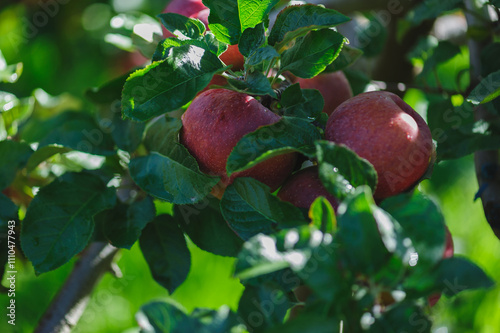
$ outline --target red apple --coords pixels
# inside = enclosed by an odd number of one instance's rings
[[[317,89],[323,97],[325,103],[322,111],[330,115],[339,105],[353,96],[351,87],[346,77],[342,71],[338,71],[334,72],[322,74],[309,79],[297,78],[293,81],[299,83],[302,89]]]
[[[398,194],[414,186],[426,172],[430,162],[433,146],[430,129],[420,115],[416,112],[398,96],[389,92],[378,91],[360,94],[344,102],[332,113],[327,122],[325,133],[326,139],[336,143],[345,145],[370,162],[374,167],[378,175],[378,181],[374,197],[378,200]]]
[[[332,205],[335,210],[338,206],[338,203],[332,194],[329,193],[323,185],[319,177],[317,166],[311,166],[301,170],[289,177],[283,185],[277,195],[281,200],[289,202],[298,207],[308,209],[317,197],[324,196]]]
[[[227,158],[239,140],[245,135],[256,130],[260,127],[278,122],[281,118],[261,104],[252,96],[224,89],[211,89],[196,97],[182,117],[183,127],[180,134],[180,141],[198,161],[201,171],[211,175],[216,175],[222,177],[218,187],[214,189],[213,194],[220,197],[225,187],[237,177],[252,177],[262,182],[270,187],[272,191],[276,190],[292,172],[297,158],[295,153],[277,156],[262,162],[250,169],[227,176],[226,169]]]

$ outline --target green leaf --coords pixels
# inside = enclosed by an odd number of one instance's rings
[[[269,45],[274,46],[279,53],[282,53],[284,47],[294,39],[310,31],[325,28],[330,28],[349,21],[350,18],[332,9],[327,9],[323,7],[309,4],[306,5],[290,6],[281,11],[277,17],[276,21],[271,30],[268,41]]]
[[[145,124],[141,122],[136,122],[122,118],[120,105],[121,93],[129,73],[118,78],[113,80],[98,88],[91,89],[86,92],[86,97],[98,105],[98,116],[99,124],[110,134],[118,148],[131,153],[135,151],[141,142],[145,128]]]
[[[23,63],[20,62],[16,64],[8,65],[0,49],[0,82],[11,83],[15,83],[19,78],[22,73],[23,69]]]
[[[301,313],[299,316],[288,321],[281,325],[266,331],[265,333],[302,333],[306,332],[323,333],[340,333],[341,320],[334,318],[325,318],[325,316],[320,314],[305,313]]]
[[[346,39],[342,35],[332,30],[324,29],[319,31],[310,31],[307,35],[298,38],[292,47],[283,52],[281,59],[281,65],[279,73],[288,71],[297,76],[303,78],[312,78],[325,70],[325,68],[337,58]]]
[[[204,48],[205,48],[218,56],[219,56],[227,50],[228,46],[226,43],[220,42],[212,32],[208,31],[205,35],[203,39],[204,44],[205,44]]]
[[[235,276],[243,280],[246,280],[281,270],[285,268],[291,268],[295,271],[300,272],[311,257],[314,249],[318,247],[322,244],[331,242],[332,236],[325,238],[322,233],[315,228],[307,225],[298,228],[283,230],[276,234],[270,236],[261,234],[256,235],[244,243],[243,249],[239,254],[235,269]]]
[[[34,170],[38,165],[51,157],[57,154],[63,154],[72,151],[72,149],[59,145],[49,145],[47,146],[41,147],[38,149],[30,156],[26,165],[27,171],[30,172]]]
[[[468,97],[467,100],[475,105],[482,104],[489,102],[497,98],[500,94],[500,70],[490,74],[479,83],[473,90]]]
[[[238,4],[238,0],[205,0],[204,3],[210,10],[210,14],[208,19],[209,23],[209,29],[214,33],[218,40],[231,45],[237,44],[243,30],[241,25]]]
[[[85,173],[69,173],[47,185],[42,187],[29,206],[22,224],[21,237],[21,246],[24,252],[33,265],[36,272],[43,273],[54,269],[64,264],[85,248],[92,234],[94,227],[93,217],[101,211],[111,207],[115,204],[116,197],[114,188],[108,188],[98,177]]]
[[[335,212],[332,206],[328,200],[324,197],[320,196],[314,200],[314,201],[311,205],[309,212],[309,216],[311,220],[311,224],[313,225],[324,233],[333,233],[336,229],[337,225],[336,219]]]
[[[356,153],[345,146],[336,144],[328,141],[321,141],[316,143],[316,148],[319,167],[319,175],[322,182],[328,191],[332,193],[336,198],[342,199],[354,192],[356,188],[362,185],[367,185],[374,191],[377,181],[377,175],[375,170],[371,164],[364,159],[359,157]]]
[[[483,121],[479,121],[473,124],[468,124],[454,128],[445,129],[441,135],[442,140],[439,143],[437,149],[437,159],[439,160],[454,159],[466,156],[480,150],[493,150],[500,149],[500,135],[491,130],[491,125]]]
[[[15,178],[17,171],[21,169],[27,164],[28,160],[33,152],[29,145],[25,143],[18,142],[7,140],[3,141],[0,141],[0,190],[1,190],[9,186]]]
[[[164,117],[161,118],[152,123],[147,132],[144,141],[146,148],[150,151],[155,151],[167,155],[172,151],[179,148],[179,133],[182,127],[182,123],[180,119]]]
[[[150,222],[142,232],[139,242],[141,250],[148,265],[155,281],[165,288],[171,293],[185,281],[189,272],[191,259],[189,251],[187,247],[183,232],[179,228],[174,219],[168,215],[160,215]]]
[[[18,216],[18,207],[4,194],[0,192],[0,225],[4,228],[0,231],[0,235],[6,234],[6,227],[9,220],[17,220]],[[4,238],[0,237],[0,240]],[[1,248],[6,248],[5,246]]]
[[[141,307],[140,312],[136,315],[139,325],[142,329],[141,332],[149,333],[157,333],[161,332],[170,333],[198,332],[203,333],[242,333],[245,331],[241,326],[235,314],[226,306],[221,306],[218,310],[204,309],[196,309],[188,316],[185,311],[181,306],[174,303],[170,299],[169,302],[152,302]]]
[[[291,305],[285,294],[277,285],[268,283],[257,286],[246,286],[245,290],[242,295],[238,307],[238,316],[251,332],[263,332],[267,329],[281,324],[287,312]]]
[[[129,166],[132,178],[136,184],[149,194],[157,198],[176,204],[190,204],[198,202],[207,196],[213,187],[218,183],[219,178],[205,175],[199,171],[197,165],[192,163],[192,158],[183,147],[179,146],[180,147],[172,158],[153,151],[150,155],[131,159]]]
[[[176,110],[194,98],[196,94],[208,85],[214,74],[224,69],[222,64],[215,54],[202,48],[191,45],[184,45],[170,49],[168,58],[159,62],[155,62],[144,69],[136,71],[127,80],[124,87],[122,97],[122,108],[124,116],[140,121],[144,121],[165,113]]]
[[[197,19],[189,18],[185,16],[175,13],[163,13],[158,15],[162,23],[170,32],[178,37],[193,39],[197,39],[201,37],[205,32],[206,28],[203,22]]]
[[[446,1],[436,0],[426,0],[423,2],[418,4],[407,14],[407,18],[413,25],[417,25],[424,21],[436,18],[448,12],[461,8],[460,5],[464,2],[461,0],[450,0]]]
[[[398,333],[402,332],[411,333],[430,333],[431,331],[432,324],[430,320],[421,308],[409,302],[404,302],[402,303],[397,303],[386,311],[379,317],[375,318],[374,322],[368,331],[371,333]]]
[[[450,60],[462,52],[459,46],[450,42],[446,41],[440,41],[438,45],[434,48],[432,50],[431,54],[425,59],[424,66],[421,73],[419,73],[418,77],[423,77],[428,74],[433,72],[439,64],[444,63]]]
[[[170,333],[175,332],[175,328],[183,321],[188,319],[187,313],[181,307],[169,300],[169,303],[165,302],[152,302],[142,306],[136,316],[138,323],[143,329],[144,332],[149,333]]]
[[[332,72],[342,70],[350,66],[354,63],[363,55],[363,51],[360,49],[352,47],[348,45],[344,44],[341,51],[338,56],[325,70],[325,72]]]
[[[269,187],[251,178],[241,177],[243,178],[236,178],[233,183],[228,186],[225,191],[220,204],[222,213],[225,219],[231,227],[242,239],[247,240],[259,233],[270,234],[275,226],[282,228],[288,228],[307,223],[303,217],[299,209],[288,203],[280,200],[269,192]]]
[[[276,93],[272,88],[268,78],[261,72],[255,71],[256,72],[247,73],[246,77],[244,81],[228,78],[227,80],[230,85],[234,87],[237,91],[251,95],[269,95],[276,98]]]
[[[386,211],[397,220],[404,230],[404,235],[410,239],[418,255],[418,262],[415,262],[416,266],[415,269],[427,269],[441,260],[445,249],[445,229],[444,218],[437,205],[429,198],[416,191],[413,195],[404,194],[389,198],[383,201],[380,207]]]
[[[241,249],[243,242],[229,227],[219,209],[217,200],[217,206],[209,205],[210,201],[207,198],[203,205],[199,204],[195,205],[176,205],[174,208],[174,216],[181,227],[193,242],[201,249],[218,255],[235,257]]]
[[[500,70],[500,42],[493,42],[489,43],[482,48],[480,59],[481,59],[481,76],[485,77],[490,74],[496,71]]]
[[[153,62],[157,61],[161,61],[167,59],[170,55],[171,49],[177,47],[190,45],[199,47],[204,49],[212,53],[217,56],[219,56],[227,50],[227,44],[218,41],[212,33],[208,32],[202,39],[196,40],[186,39],[188,40],[182,40],[174,37],[168,38],[159,43],[153,55],[152,60]]]
[[[4,139],[8,136],[14,136],[17,134],[19,126],[21,125],[31,116],[34,109],[35,101],[34,97],[29,97],[18,99],[15,95],[5,92],[0,91],[0,139]],[[5,131],[5,133],[1,132]]]
[[[387,45],[388,33],[388,27],[387,22],[381,19],[377,12],[373,12],[365,14],[365,18],[368,22],[360,26],[356,36],[358,47],[362,50],[365,57],[370,58],[378,56],[383,52],[385,45]]]
[[[250,168],[263,161],[275,156],[296,151],[299,151],[308,154],[312,152],[313,146],[315,141],[321,138],[320,134],[315,126],[311,125],[308,121],[299,118],[283,117],[281,120],[274,124],[262,127],[253,132],[246,135],[239,141],[232,151],[227,160],[227,171],[228,175]]]
[[[265,46],[258,49],[250,55],[246,61],[246,65],[249,66],[256,66],[260,64],[265,61],[270,61],[280,56],[273,47],[269,46]]]
[[[324,106],[324,101],[323,97],[319,91],[315,89],[300,89],[300,85],[297,83],[286,88],[282,93],[280,102],[282,106],[282,111],[285,116],[302,118],[311,122],[317,119],[320,115]]]
[[[204,327],[196,332],[219,333],[242,333],[247,332],[245,328],[241,324],[237,317],[235,313],[231,311],[227,305],[222,305],[218,310],[206,309],[201,309],[197,308],[192,312],[191,317],[193,319],[199,320]],[[179,333],[188,332],[188,329],[180,330],[179,329]]]
[[[7,262],[8,262],[8,245],[11,245],[14,240],[15,243],[16,235],[14,228],[18,220],[18,207],[6,196],[0,192],[0,248],[7,249],[0,254],[0,276],[3,277]]]
[[[100,223],[102,231],[111,244],[116,247],[130,249],[138,239],[146,225],[155,218],[156,214],[155,208],[153,201],[150,197],[146,197],[144,200],[134,202],[130,205],[120,204],[109,210],[104,211],[100,213],[95,217],[96,223]]]
[[[238,0],[238,6],[241,25],[241,31],[244,31],[249,28],[253,28],[260,23],[267,19],[267,16],[271,10],[275,5],[279,3],[279,0],[261,0],[257,1],[251,0]]]
[[[101,155],[106,156],[115,154],[114,142],[110,136],[98,126],[92,116],[84,112],[79,112],[69,111],[60,114],[46,121],[47,125],[42,125],[44,134],[39,143],[39,148],[55,144],[93,155]]]
[[[427,271],[421,271],[412,275],[404,281],[404,287],[408,292],[423,296],[427,296],[435,292],[441,292],[448,296],[454,296],[463,291],[468,290],[482,288],[489,288],[494,286],[494,281],[479,267],[475,264],[464,258],[458,257],[451,257],[441,261],[434,267]]]
[[[264,23],[260,23],[253,28],[248,28],[244,30],[241,36],[239,41],[238,46],[240,53],[246,57],[250,56],[254,52],[264,44],[266,40]]]
[[[369,276],[374,274],[385,266],[390,257],[389,251],[384,244],[378,225],[378,220],[387,223],[387,216],[376,206],[370,192],[368,187],[362,187],[341,203],[337,211],[338,230],[335,239],[342,250],[349,268],[354,273],[361,273]]]
[[[447,138],[445,131],[452,130],[456,132],[461,128],[459,127],[466,125],[471,126],[474,122],[474,106],[472,103],[466,102],[459,106],[455,107],[450,98],[439,95],[428,95],[427,100],[428,98],[429,104],[427,110],[427,121],[434,139],[438,142],[438,146],[442,144],[446,145]]]
[[[136,158],[131,160],[129,165],[132,178],[144,191],[155,197],[177,204],[192,204],[205,198],[220,178],[208,176],[200,172],[197,162],[182,145],[178,143],[178,134],[182,125],[181,120],[161,118],[149,128],[144,142],[147,148],[152,151],[150,155]]]

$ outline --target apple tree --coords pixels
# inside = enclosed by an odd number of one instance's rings
[[[433,166],[474,153],[479,186],[475,198],[482,201],[487,221],[498,237],[500,228],[499,109],[500,84],[497,35],[500,10],[499,1],[315,1],[291,4],[279,0],[171,1],[156,21],[137,14],[133,27],[120,30],[147,59],[144,64],[84,94],[93,111],[33,112],[36,98],[18,98],[14,93],[0,92],[0,166],[2,249],[15,244],[39,276],[58,269],[76,256],[79,262],[39,323],[39,332],[64,331],[77,322],[89,294],[105,271],[113,271],[115,256],[138,243],[153,280],[171,294],[184,283],[191,269],[190,242],[213,255],[234,258],[233,274],[244,287],[236,309],[196,309],[190,313],[174,302],[153,301],[142,306],[136,318],[142,332],[431,332],[433,307],[440,298],[450,298],[467,290],[492,288],[496,282],[476,263],[453,252],[453,239],[439,205],[420,188],[420,183],[432,177]],[[458,37],[438,29],[443,17],[466,20],[466,33]],[[14,87],[22,65],[6,63],[0,56],[0,80]],[[444,64],[466,53],[467,68],[442,69]],[[425,105],[412,105],[405,96],[410,90],[420,95]],[[1,250],[2,266],[9,272],[7,250]],[[140,30],[146,26],[151,28],[149,39]],[[19,222],[13,229],[8,221]]]

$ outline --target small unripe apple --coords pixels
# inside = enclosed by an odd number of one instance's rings
[[[311,166],[298,171],[287,179],[279,191],[277,195],[280,199],[291,203],[297,207],[302,208],[309,209],[314,200],[320,196],[325,197],[332,205],[335,210],[338,206],[338,202],[333,195],[329,193],[323,185],[319,177],[317,166]]]
[[[221,181],[212,193],[218,197],[222,196],[223,189],[237,177],[252,177],[269,186],[273,192],[280,186],[291,173],[295,165],[297,155],[293,153],[280,155],[266,160],[247,170],[235,173],[228,177],[226,171],[227,158],[240,139],[245,135],[256,130],[260,127],[278,122],[282,118],[265,107],[256,99],[248,95],[224,89],[211,89],[199,95],[191,104],[181,118],[183,126],[180,135],[180,141],[196,159],[202,172],[221,177]],[[253,151],[248,151],[249,157],[252,157]]]
[[[332,113],[327,122],[325,130],[325,139],[345,145],[370,162],[374,167],[378,176],[378,181],[374,196],[378,200],[404,192],[416,184],[426,172],[429,166],[433,149],[432,139],[430,130],[424,119],[398,96],[389,92],[377,91],[360,94],[344,102]]]
[[[310,79],[296,78],[294,81],[299,84],[302,89],[317,89],[323,97],[325,103],[322,111],[330,115],[339,105],[353,96],[351,87],[346,77],[342,71],[337,71],[335,72],[321,74]]]

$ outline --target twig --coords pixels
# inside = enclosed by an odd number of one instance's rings
[[[475,166],[479,187],[481,190],[478,194],[481,198],[486,219],[498,238],[500,238],[500,176],[499,153],[497,150],[484,150],[475,152]],[[471,70],[471,87],[475,87],[480,82],[481,74],[481,50],[492,41],[491,37],[480,40],[469,38],[469,47]],[[477,26],[489,28],[489,15],[487,11],[487,6],[483,7],[474,0],[466,0],[465,3],[468,11],[466,17],[469,27]],[[475,119],[490,121],[498,116],[493,115],[486,110],[484,106],[480,105],[475,108]],[[477,13],[488,19],[487,21],[477,19],[478,16],[469,14],[470,11]]]
[[[88,246],[74,266],[73,270],[63,286],[41,319],[34,333],[41,333],[70,332],[82,315],[89,301],[91,292],[102,276],[106,272],[112,271],[116,274],[116,268],[113,264],[113,260],[118,251],[118,249],[106,243],[96,242]]]

